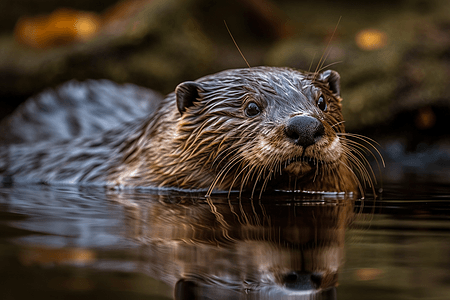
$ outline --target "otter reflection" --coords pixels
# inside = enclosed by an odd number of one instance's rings
[[[217,195],[213,198],[197,198],[193,196],[173,195],[157,195],[157,201],[148,201],[148,194],[142,196],[147,201],[139,201],[140,196],[136,194],[130,195],[121,193],[109,195],[127,208],[128,235],[138,239],[142,247],[142,267],[144,272],[171,285],[174,289],[175,299],[335,299],[339,267],[344,259],[344,244],[345,228],[352,216],[353,199],[343,198],[349,196],[303,195],[277,197],[266,202],[247,200]]]

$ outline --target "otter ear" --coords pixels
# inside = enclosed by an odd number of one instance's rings
[[[177,86],[175,90],[177,105],[177,107],[181,115],[185,112],[187,107],[189,107],[193,105],[194,101],[197,101],[200,97],[199,92],[202,92],[203,90],[199,84],[195,82],[188,81],[182,83]]]
[[[330,89],[335,95],[340,96],[340,76],[338,72],[331,70],[327,70],[320,74],[320,80],[326,83],[328,83]]]

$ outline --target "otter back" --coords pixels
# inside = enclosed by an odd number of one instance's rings
[[[160,94],[151,90],[131,84],[120,85],[107,80],[89,80],[82,82],[72,80],[55,89],[49,89],[29,99],[17,108],[13,114],[4,119],[0,124],[0,144],[32,143],[50,140],[67,140],[82,136],[90,136],[108,130],[121,124],[140,118],[149,116],[157,107],[163,98]]]

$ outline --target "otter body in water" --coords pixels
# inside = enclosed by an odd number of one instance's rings
[[[76,184],[104,184],[109,186],[152,187],[163,187],[187,189],[230,190],[256,190],[275,189],[344,192],[353,192],[357,190],[359,182],[350,166],[354,161],[344,134],[338,73],[329,70],[321,73],[308,73],[286,68],[264,67],[229,70],[178,85],[174,93],[169,94],[152,114],[121,124],[107,131],[62,141],[48,141],[8,145],[1,148],[0,173],[16,181]]]

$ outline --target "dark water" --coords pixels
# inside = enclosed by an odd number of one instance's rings
[[[185,194],[130,191],[108,192],[100,188],[33,186],[1,187],[0,195],[0,299],[175,299],[230,299],[450,299],[450,185],[416,179],[384,183],[384,192],[374,201],[370,194],[364,202],[341,195],[265,194],[261,200],[240,199],[234,194],[217,195],[209,200],[198,194]]]

